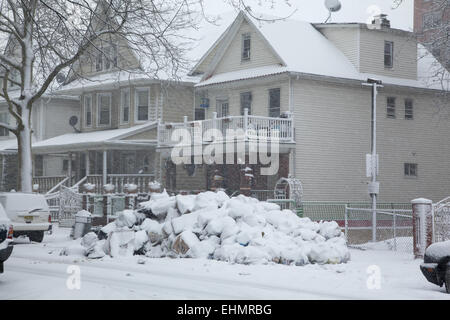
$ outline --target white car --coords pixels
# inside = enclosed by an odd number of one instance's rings
[[[2,206],[0,204],[0,273],[3,273],[4,267],[4,262],[8,259],[12,252],[13,248],[12,244],[13,230],[10,219],[7,216]]]
[[[10,193],[0,193],[0,202],[4,209],[12,224],[14,232],[14,237],[18,237],[23,235],[28,236],[31,241],[42,242],[45,231],[51,231],[52,227],[51,222],[51,216],[47,202],[44,196],[40,194],[30,193],[8,192]]]

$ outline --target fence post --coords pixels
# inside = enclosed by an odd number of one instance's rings
[[[348,208],[346,204],[345,207],[345,213],[344,217],[345,225],[344,223],[345,229],[345,236],[347,244],[348,244]]]
[[[420,198],[411,201],[412,205],[413,213],[413,252],[415,258],[424,258],[425,249],[432,243],[433,235],[432,201],[428,199]]]
[[[396,224],[396,214],[394,210],[393,213],[393,227],[394,231],[393,229],[394,235],[394,251],[397,251],[397,241]]]

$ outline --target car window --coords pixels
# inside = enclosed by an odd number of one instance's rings
[[[28,211],[35,210],[40,209],[38,210],[48,211],[48,206],[46,202],[44,197],[37,195],[16,195],[12,196],[7,196],[4,202],[4,206],[7,211]]]

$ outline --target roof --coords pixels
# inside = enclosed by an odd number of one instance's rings
[[[283,66],[276,65],[212,75],[205,74],[202,80],[195,86],[203,86],[225,82],[247,79],[286,72],[315,75],[334,78],[364,81],[369,77],[380,79],[386,84],[427,89],[442,89],[442,82],[435,75],[443,68],[427,49],[419,44],[418,51],[418,79],[415,80],[360,73],[356,68],[338,48],[310,23],[289,19],[277,20],[268,22],[258,21],[241,12],[233,23],[241,23],[244,19],[258,31],[282,61]],[[303,41],[292,41],[291,37],[281,36],[291,34],[294,29],[297,38]],[[219,40],[224,41],[231,41],[230,37],[222,35]],[[225,32],[237,32],[238,28],[230,27]],[[449,73],[445,75],[439,74],[445,79],[450,80]],[[217,41],[214,45],[218,45]]]
[[[117,88],[121,85],[133,84],[143,82],[147,84],[152,81],[156,82],[163,81],[168,81],[175,82],[179,84],[193,85],[199,81],[199,77],[191,76],[183,71],[180,72],[178,81],[176,81],[170,76],[160,71],[156,78],[154,74],[145,73],[145,69],[141,69],[116,71],[80,78],[60,87],[55,93],[58,94],[80,94],[81,92],[92,91],[98,89]],[[193,39],[186,54],[185,58],[189,60],[192,68],[196,64],[206,51],[211,48],[220,36],[225,31],[236,16],[236,12],[230,12],[222,14],[216,19],[211,20],[203,19],[195,30],[185,30],[186,38]],[[144,51],[134,48],[133,52],[135,53],[136,57],[141,64],[148,67],[149,63]]]
[[[127,146],[151,146],[156,145],[156,141],[141,140],[140,142],[128,140],[121,140],[126,138],[157,127],[157,122],[155,121],[127,128],[123,128],[79,133],[69,133],[38,142],[33,144],[32,148],[34,153],[57,153],[73,151],[81,151],[91,149],[107,149],[108,147],[119,146],[125,148]]]
[[[12,154],[17,152],[17,140],[14,136],[14,138],[5,139],[1,139],[0,142],[0,154]]]

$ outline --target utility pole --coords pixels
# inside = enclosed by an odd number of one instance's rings
[[[376,108],[378,88],[382,88],[382,81],[369,78],[366,83],[363,83],[364,86],[372,86],[372,97],[371,120],[371,152],[370,156],[366,156],[366,163],[370,170],[367,170],[368,175],[370,174],[371,178],[371,182],[369,182],[369,186],[368,191],[372,199],[372,242],[376,242],[377,214],[377,196],[379,192],[379,182],[377,182],[378,166],[377,144],[376,117]]]

